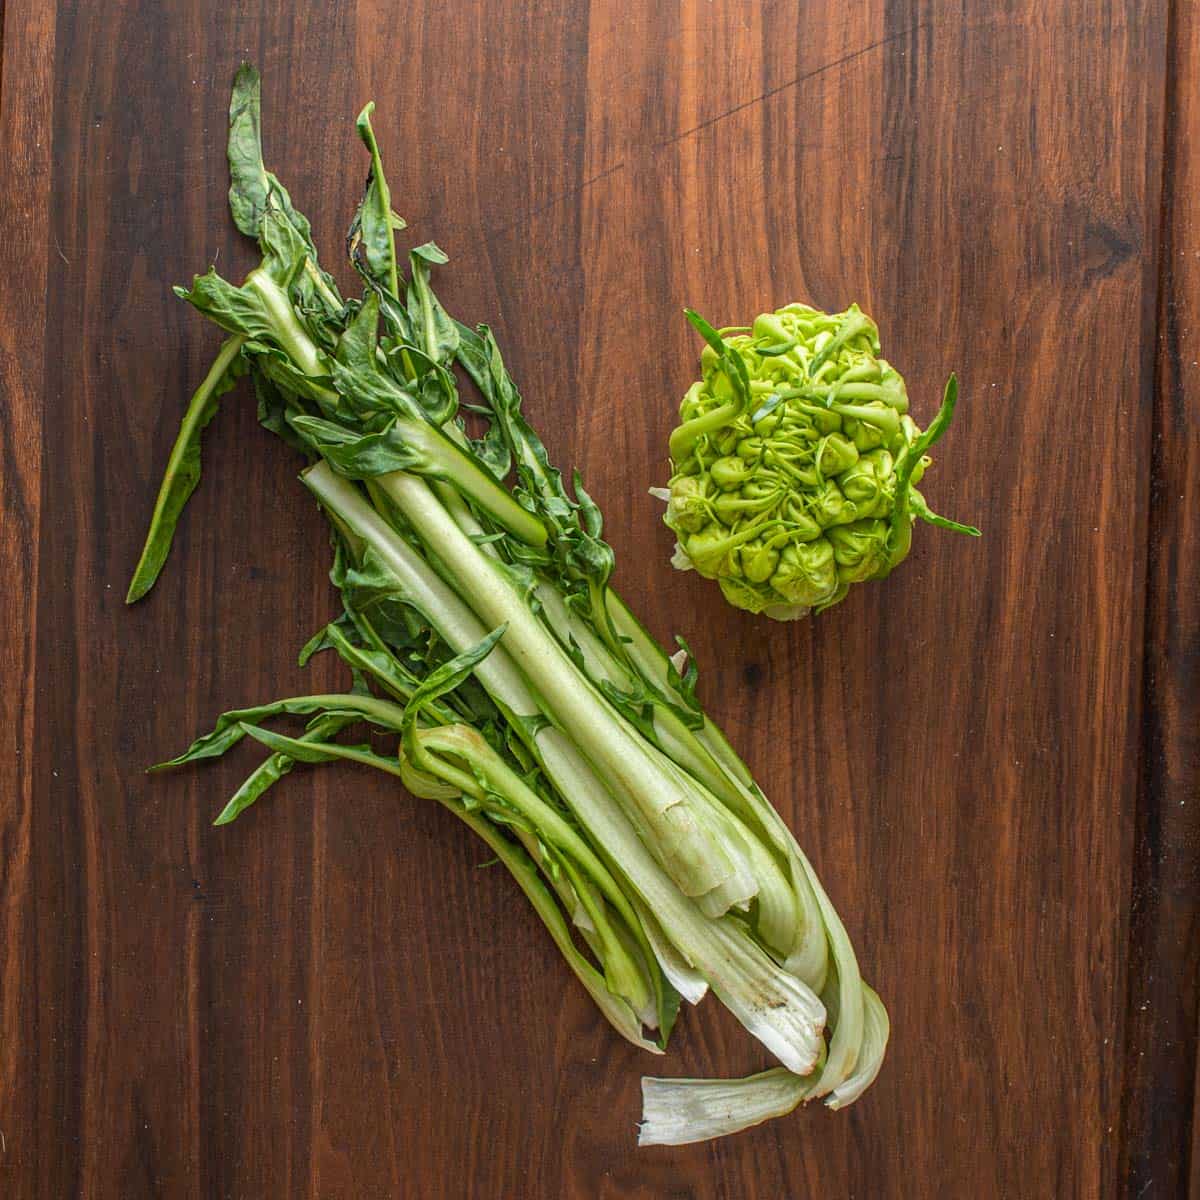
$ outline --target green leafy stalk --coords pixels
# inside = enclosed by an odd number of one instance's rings
[[[126,603],[132,604],[146,594],[156,581],[168,555],[182,510],[199,482],[201,474],[201,434],[216,414],[220,396],[231,390],[243,369],[240,357],[245,338],[236,334],[226,338],[203,381],[192,396],[171,452],[155,504],[146,540],[127,592]]]
[[[634,683],[593,630],[579,615],[571,612],[552,586],[544,585],[536,591],[543,613],[561,644],[572,646],[585,673],[669,759],[693,778],[704,789],[699,794],[709,793],[721,802],[709,806],[710,819],[720,826],[723,838],[740,847],[749,860],[759,888],[755,900],[755,925],[764,943],[785,955],[790,952],[802,918],[797,912],[792,887],[769,850],[743,822],[743,817],[756,818],[742,796],[671,706],[660,704],[654,696],[643,692],[643,711],[631,712],[627,700]]]
[[[614,994],[606,980],[576,948],[566,922],[528,854],[502,837],[488,821],[477,814],[463,809],[460,805],[451,809],[484,839],[513,875],[549,931],[557,947],[610,1023],[623,1037],[637,1048],[658,1054],[663,1053],[663,1047],[641,1036],[641,1016],[620,994]],[[663,1042],[670,1031],[670,1019],[665,1019]]]
[[[510,460],[516,464],[519,481],[516,491],[522,502],[536,511],[547,533],[546,547],[557,586],[572,609],[582,609],[611,654],[635,675],[623,642],[613,624],[605,604],[616,556],[602,537],[603,519],[599,508],[585,490],[577,472],[574,478],[574,499],[568,494],[540,439],[521,413],[521,395],[508,373],[492,333],[484,324],[473,331],[459,324],[458,359],[485,400],[480,408],[491,420],[485,440],[496,437],[508,451],[502,460],[506,472]],[[630,697],[630,703],[672,704],[672,700],[661,692],[656,697]],[[529,560],[542,564],[544,556]],[[684,721],[691,715],[681,709]]]
[[[672,460],[679,462],[686,458],[701,438],[725,427],[747,410],[750,402],[750,387],[745,365],[737,354],[731,352],[718,331],[694,310],[687,309],[684,314],[714,352],[722,374],[728,383],[730,398],[718,406],[681,424],[671,435],[669,449]]]
[[[295,208],[285,186],[264,166],[261,133],[261,92],[259,74],[251,64],[243,64],[236,74],[231,95],[229,133],[227,150],[231,179],[229,195],[231,214],[238,229],[248,236],[262,240],[264,219],[270,210],[284,219],[306,251],[302,268],[305,278],[300,290],[303,297],[316,296],[328,315],[338,315],[344,309],[332,277],[320,269],[308,219]]]
[[[638,1008],[620,991],[614,991],[610,979],[600,973],[577,949],[561,910],[539,875],[539,870],[527,852],[507,839],[481,812],[466,806],[453,794],[444,793],[433,797],[476,832],[489,846],[518,882],[575,974],[579,978],[609,1021],[620,1034],[637,1047],[655,1053],[662,1053],[662,1048],[641,1035],[641,1019]],[[400,762],[374,753],[367,748],[316,743],[279,734],[257,727],[247,727],[247,733],[272,750],[272,757],[315,764],[340,761],[369,766],[406,780],[410,779]]]
[[[459,334],[457,325],[445,312],[433,293],[430,281],[431,266],[446,264],[448,256],[431,241],[415,248],[410,255],[411,278],[408,296],[409,314],[413,329],[419,331],[425,355],[433,362],[445,368],[453,361],[459,347]]]
[[[477,732],[464,725],[420,730],[412,725],[405,730],[404,748],[409,762],[425,773],[453,783],[497,821],[529,830],[553,855],[567,873],[603,946],[603,958],[612,991],[626,997],[636,1012],[644,1010],[653,1003],[640,966],[630,958],[607,915],[606,908],[592,901],[593,892],[603,897],[639,941],[640,962],[654,962],[653,954],[641,931],[640,921],[616,881],[585,841],[556,810],[530,789]]]
[[[371,275],[385,284],[393,297],[400,296],[394,232],[405,227],[405,222],[392,210],[390,192],[383,169],[378,144],[370,121],[375,105],[370,101],[359,114],[356,124],[360,136],[372,157],[364,198],[357,215],[351,238],[353,246],[357,234]]]
[[[629,802],[637,820],[645,824],[667,870],[687,895],[694,896],[714,916],[754,896],[754,881],[735,849],[719,841],[701,816],[695,798],[699,791],[663,770],[632,731],[628,730],[582,677],[530,609],[528,603],[506,576],[461,532],[421,480],[401,473],[381,477],[380,484],[406,517],[425,546],[438,556],[454,586],[487,623],[508,625],[503,642],[518,664],[535,680],[550,717],[561,724]]]
[[[934,419],[927,428],[907,449],[897,466],[894,508],[889,529],[889,544],[895,546],[903,545],[905,538],[911,538],[910,506],[915,506],[918,514],[929,523],[974,537],[982,536],[979,529],[948,520],[932,513],[912,488],[914,474],[920,466],[927,451],[939,440],[951,423],[956,405],[958,392],[957,377],[952,372],[946,384],[943,401]]]
[[[242,784],[230,799],[214,821],[214,825],[223,825],[231,823],[260,798],[272,786],[290,772],[296,760],[284,752],[275,752],[263,761]],[[311,743],[322,743],[328,741],[344,728],[360,718],[357,714],[345,713],[341,714],[323,713],[316,718],[300,741]]]
[[[250,274],[242,287],[235,287],[212,272],[195,280],[190,291],[177,288],[178,294],[226,329],[248,339],[246,348],[254,351],[285,388],[316,401],[324,412],[342,414],[347,401],[362,408],[383,407],[383,423],[365,433],[332,419],[301,412],[289,416],[288,425],[342,473],[356,477],[403,469],[453,482],[470,500],[484,508],[505,528],[533,546],[545,543],[546,531],[538,519],[519,505],[466,451],[425,420],[410,396],[376,368],[374,323],[378,314],[378,300],[373,294],[364,301],[357,318],[343,336],[336,359],[324,356],[288,299],[285,280],[300,267],[293,248],[289,260],[286,249]],[[268,213],[263,222],[263,230],[282,229],[279,219]],[[264,350],[264,345],[282,352],[283,360]]]
[[[229,197],[231,214],[239,230],[250,237],[257,237],[273,192],[283,192],[277,180],[267,172],[263,161],[261,131],[261,89],[259,73],[251,64],[243,63],[235,76],[229,112],[228,158],[231,178]]]
[[[369,695],[356,695],[352,693],[338,693],[291,697],[244,709],[226,711],[219,717],[213,730],[197,739],[180,755],[151,767],[152,771],[164,770],[198,761],[222,756],[262,721],[281,715],[324,713],[371,721],[382,728],[399,732],[404,710],[396,705]]]

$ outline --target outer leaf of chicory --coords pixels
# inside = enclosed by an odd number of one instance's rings
[[[172,449],[155,504],[146,540],[127,592],[126,603],[132,604],[148,592],[155,582],[167,558],[181,513],[201,477],[201,434],[216,414],[220,396],[231,390],[244,368],[241,352],[245,339],[240,335],[232,335],[225,340],[204,379],[191,398]]]

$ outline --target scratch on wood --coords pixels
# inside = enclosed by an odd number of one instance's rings
[[[529,221],[553,207],[578,195],[596,183],[624,169],[625,161],[621,160],[590,177],[572,188],[554,197],[543,204],[520,214],[516,219],[502,226],[484,229],[484,239],[501,235]]]
[[[654,149],[661,149],[672,145],[779,94],[863,57],[896,41],[909,38],[925,27],[919,23],[909,28],[879,40],[783,83],[768,89],[757,96],[734,106],[657,144]]]

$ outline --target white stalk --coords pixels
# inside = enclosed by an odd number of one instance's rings
[[[831,1092],[825,1103],[831,1108],[839,1109],[857,1100],[874,1081],[881,1067],[890,1034],[890,1024],[886,1010],[879,997],[872,989],[864,985],[863,990],[865,1021],[863,1039],[856,1067],[853,1074]]]
[[[755,1076],[741,1079],[667,1079],[643,1077],[643,1119],[639,1130],[638,1145],[681,1145],[729,1135],[791,1112],[810,1095],[812,1082],[782,1069],[776,1068]]]
[[[740,799],[739,809],[752,815],[788,865],[797,910],[793,939],[786,951],[788,968],[819,992],[825,987],[829,949],[822,906],[813,887],[814,876],[789,828],[762,793],[746,767],[717,726],[707,717],[694,737]],[[630,658],[646,678],[669,691],[671,659],[616,594],[609,590],[607,604],[618,635],[624,639]]]
[[[625,879],[681,957],[707,983],[741,1023],[789,1069],[802,1075],[811,1072],[823,1047],[824,1008],[812,989],[774,962],[733,918],[709,919],[680,890],[644,844],[629,819],[576,746],[556,727],[544,727],[534,736],[534,747],[545,772],[614,870]],[[393,571],[408,600],[423,612],[456,653],[478,644],[488,629],[455,593],[349,484],[322,462],[306,472],[303,480],[324,505],[368,544]],[[538,713],[535,699],[502,643],[475,668],[476,675],[498,704],[518,717]]]
[[[663,932],[655,918],[641,901],[635,896],[634,902],[648,940],[665,975],[684,1000],[693,1005],[699,1004],[708,991],[708,984],[704,977],[685,959]]]
[[[738,845],[754,876],[757,887],[757,930],[768,945],[786,955],[793,945],[800,919],[791,886],[769,851],[738,814],[727,806],[707,788],[707,781],[727,792],[731,786],[718,767],[690,737],[690,731],[669,711],[657,706],[654,715],[655,736],[665,748],[651,747],[650,753],[660,756],[660,765],[693,795],[698,810],[719,827],[719,837],[728,844]],[[544,581],[534,590],[549,626],[563,646],[574,640],[590,678],[606,680],[619,688],[628,689],[632,682],[625,668],[615,658],[589,625],[569,609],[557,590]]]
[[[603,776],[614,781],[616,794],[632,803],[658,857],[686,895],[707,899],[707,908],[714,914],[752,899],[757,889],[747,863],[712,836],[687,789],[658,765],[641,739],[578,671],[504,573],[460,529],[423,480],[401,471],[380,477],[379,484],[443,566],[457,589],[488,627],[508,625],[501,644],[540,695],[549,716],[565,729]]]

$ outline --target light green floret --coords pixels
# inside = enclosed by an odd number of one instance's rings
[[[691,386],[680,404],[680,423],[669,439],[673,473],[668,490],[655,492],[667,500],[666,522],[679,537],[675,565],[717,580],[727,600],[735,606],[778,619],[794,619],[839,603],[853,584],[886,576],[909,553],[912,526],[917,518],[978,537],[979,530],[934,515],[915,488],[930,461],[925,452],[949,426],[958,392],[954,375],[948,381],[942,407],[924,434],[911,417],[903,377],[881,356],[877,327],[856,305],[832,316],[799,303],[759,316],[751,329],[716,331],[693,312],[687,315],[708,342],[701,356],[701,379]]]

